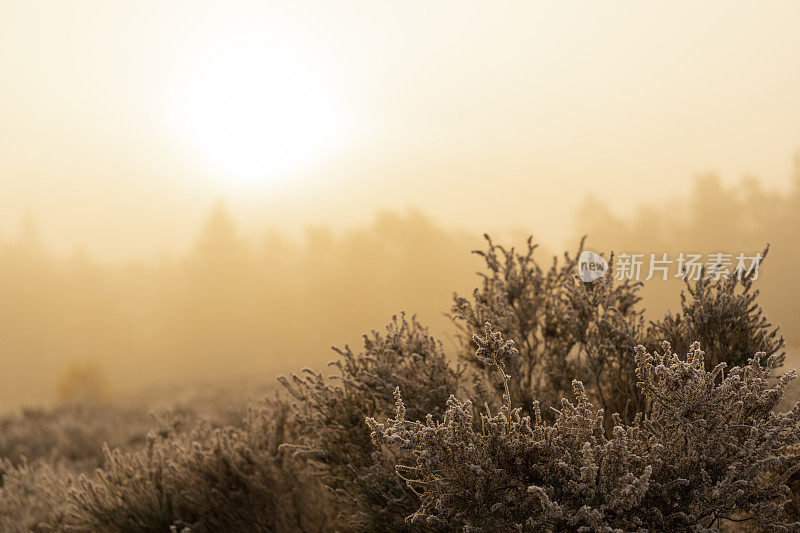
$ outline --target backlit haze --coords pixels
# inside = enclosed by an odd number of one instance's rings
[[[800,147],[800,2],[483,2],[157,2],[142,1],[0,2],[0,251],[0,363],[0,406],[54,400],[57,382],[74,364],[98,364],[114,388],[153,383],[158,375],[178,378],[281,371],[329,359],[328,345],[353,341],[400,310],[416,311],[447,338],[445,318],[452,290],[469,292],[479,264],[469,253],[485,231],[514,241],[531,232],[553,253],[574,245],[579,235],[596,231],[604,248],[651,246],[641,252],[682,251],[682,246],[753,252],[772,242],[776,265],[797,265],[798,231],[794,218],[758,218],[779,205],[789,217],[800,191],[795,155]],[[797,294],[797,272],[777,266],[765,289],[766,309],[788,325],[790,339],[799,339],[800,310],[782,283]],[[657,238],[647,219],[689,224],[685,236]],[[728,226],[742,209],[759,222]],[[630,225],[626,238],[616,236],[617,220]],[[691,218],[671,206],[694,208]]]
[[[399,4],[367,2],[85,2],[0,2],[0,229],[13,232],[25,212],[34,215],[44,241],[68,252],[79,246],[100,257],[131,258],[186,246],[214,200],[223,197],[245,227],[255,230],[276,226],[293,230],[310,222],[339,227],[370,221],[376,209],[417,207],[448,226],[479,232],[519,227],[550,240],[568,237],[573,210],[590,192],[622,211],[632,202],[659,198],[668,192],[686,190],[696,174],[714,170],[728,184],[752,173],[770,188],[786,189],[794,153],[800,145],[800,6],[796,3],[532,3],[412,2]]]

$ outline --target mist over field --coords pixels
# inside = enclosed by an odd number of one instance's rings
[[[7,363],[0,379],[0,399],[5,408],[72,400],[90,392],[66,385],[90,373],[100,380],[107,399],[131,394],[148,385],[175,386],[220,379],[229,383],[258,374],[268,383],[278,374],[307,366],[321,367],[334,356],[329,346],[359,345],[362,333],[381,327],[392,315],[404,311],[415,313],[449,346],[455,330],[443,314],[449,311],[452,292],[468,293],[478,282],[479,259],[469,252],[482,246],[481,235],[447,229],[431,215],[415,210],[376,213],[371,224],[341,232],[324,226],[308,227],[299,238],[275,231],[244,233],[230,209],[221,200],[210,208],[205,221],[185,252],[141,261],[109,261],[85,253],[57,254],[39,241],[34,215],[24,218],[17,235],[4,240],[0,249],[0,287],[3,293],[1,349]],[[796,173],[788,193],[765,190],[756,178],[728,188],[714,175],[698,177],[689,191],[650,205],[642,204],[632,216],[617,215],[600,200],[587,198],[573,216],[572,236],[564,250],[575,251],[582,235],[588,235],[587,248],[603,253],[669,254],[722,252],[756,254],[769,243],[770,252],[757,284],[765,310],[789,341],[790,359],[800,342],[800,281],[794,275],[798,268],[800,173]],[[677,308],[683,282],[672,271],[667,282],[656,276],[643,289],[650,318]],[[510,231],[493,237],[521,246],[526,235]],[[546,264],[558,248],[547,242],[535,254]]]
[[[527,2],[514,4],[442,2],[144,0],[0,1],[0,532],[489,532],[800,531],[800,228],[800,4],[793,2]]]

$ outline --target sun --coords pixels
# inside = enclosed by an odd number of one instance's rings
[[[182,77],[171,106],[179,134],[187,148],[198,158],[198,163],[218,179],[229,185],[248,187],[273,184],[290,179],[295,173],[328,157],[340,147],[346,135],[344,107],[334,88],[332,77],[306,54],[278,42],[267,42],[260,36],[241,37],[217,43],[204,53],[196,55],[197,61]]]

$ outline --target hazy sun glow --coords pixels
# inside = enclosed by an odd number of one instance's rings
[[[211,168],[213,173],[229,185],[250,187],[290,179],[293,172],[315,163],[331,153],[340,145],[345,133],[345,113],[329,78],[309,57],[280,43],[271,43],[257,37],[235,39],[217,44],[206,53],[197,56],[197,61],[175,95],[174,107],[178,134],[200,159],[198,163]]]

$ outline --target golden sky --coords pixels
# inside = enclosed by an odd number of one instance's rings
[[[189,242],[215,198],[224,198],[246,228],[295,228],[313,222],[345,227],[371,219],[376,209],[418,207],[446,225],[479,232],[518,227],[555,241],[570,233],[574,208],[590,193],[623,211],[631,202],[658,201],[685,191],[696,174],[715,170],[729,183],[751,173],[778,190],[786,187],[800,139],[800,2],[316,2],[125,2],[111,1],[37,2],[0,0],[0,238],[14,233],[24,212],[33,213],[45,241],[67,252],[80,245],[102,256],[127,257],[174,249]]]

